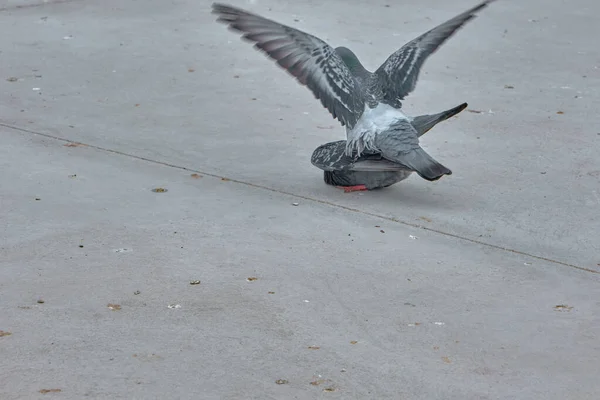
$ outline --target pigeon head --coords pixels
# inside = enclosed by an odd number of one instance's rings
[[[345,47],[337,47],[335,50],[340,57],[349,69],[354,75],[359,75],[364,74],[368,72],[363,66],[354,53],[349,49]]]

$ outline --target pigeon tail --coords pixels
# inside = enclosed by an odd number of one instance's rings
[[[417,116],[410,122],[417,132],[419,137],[421,136],[434,127],[435,125],[456,115],[465,109],[469,105],[466,103],[465,103],[453,108],[436,114],[428,115]]]
[[[421,148],[420,147],[408,152],[410,153],[401,154],[393,158],[393,161],[397,162],[407,167],[416,172],[423,178],[429,181],[435,181],[439,179],[444,175],[451,175],[452,171],[434,159]],[[391,157],[385,157],[389,159]]]

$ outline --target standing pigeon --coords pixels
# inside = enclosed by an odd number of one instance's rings
[[[234,7],[216,3],[212,5],[213,13],[218,14],[218,21],[227,23],[231,29],[243,33],[243,38],[255,43],[255,48],[260,49],[296,78],[301,84],[307,86],[336,119],[345,126],[347,139],[345,150],[347,156],[360,157],[364,152],[379,153],[387,160],[417,173],[426,180],[434,181],[453,172],[429,156],[419,145],[418,133],[410,122],[410,118],[401,111],[402,100],[415,89],[420,69],[428,56],[434,52],[455,32],[493,0],[487,0],[414,39],[395,52],[373,73],[366,70],[352,51],[344,47],[334,49],[321,39],[296,29]]]
[[[320,145],[312,154],[311,161],[314,166],[324,171],[324,180],[326,184],[342,188],[346,192],[371,190],[390,186],[409,177],[413,171],[407,169],[402,165],[387,160],[378,152],[364,151],[360,157],[350,157],[345,154],[346,140],[341,140]],[[459,113],[467,107],[467,102],[449,110],[433,115],[425,115],[416,117],[409,121],[420,137],[438,123],[447,119]]]

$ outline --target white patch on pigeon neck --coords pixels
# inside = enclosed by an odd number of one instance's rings
[[[362,115],[354,127],[346,132],[347,138],[346,155],[351,156],[355,149],[359,156],[364,150],[377,151],[374,141],[377,134],[389,130],[390,126],[400,120],[410,120],[400,109],[398,109],[383,103],[379,103],[375,108],[371,108],[366,104]]]

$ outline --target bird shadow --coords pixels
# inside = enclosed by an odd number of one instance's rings
[[[345,193],[340,189],[331,187],[327,192],[329,199],[336,203],[346,203],[345,199],[352,200],[352,203],[358,202],[368,204],[369,208],[373,208],[378,209],[383,208],[394,207],[395,210],[398,205],[406,206],[407,208],[431,210],[452,209],[464,209],[466,205],[461,206],[462,202],[456,201],[452,195],[455,192],[450,193],[441,186],[435,187],[421,185],[416,182],[401,182],[386,188],[382,188],[366,191]],[[330,195],[335,195],[335,200],[330,197]]]

